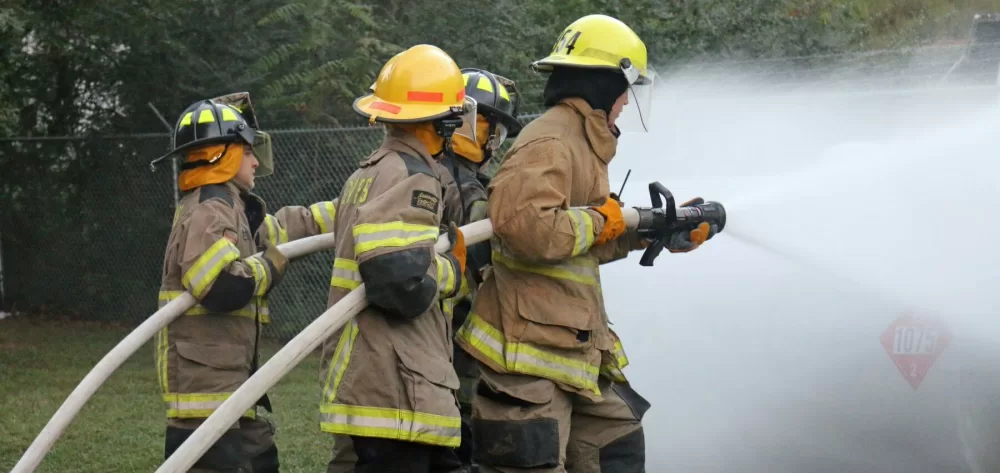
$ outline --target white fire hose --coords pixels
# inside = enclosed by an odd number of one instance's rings
[[[331,336],[368,305],[364,283],[324,312],[271,358],[210,415],[154,473],[186,473],[224,433],[272,387],[324,341]],[[493,236],[493,230],[489,218],[461,227],[467,246],[487,240]],[[635,208],[623,208],[622,212],[627,228],[634,229],[639,223],[639,214]],[[434,248],[439,254],[451,246],[446,234],[441,234]]]
[[[14,467],[11,473],[30,473],[34,471],[62,433],[100,386],[132,355],[158,332],[190,308],[196,305],[197,300],[186,290],[182,295],[154,313],[102,358],[73,391],[60,407]],[[332,232],[296,240],[276,247],[289,259],[294,259],[327,249],[333,248],[335,241]]]

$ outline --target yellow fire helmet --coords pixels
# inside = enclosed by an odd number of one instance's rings
[[[372,92],[355,100],[353,109],[372,123],[376,122],[401,124],[429,122],[454,117],[461,117],[464,122],[474,123],[476,118],[476,101],[465,94],[465,85],[461,71],[453,59],[446,53],[436,46],[420,44],[403,51],[386,62],[371,88]],[[475,141],[473,126],[471,131],[455,132],[461,134],[472,133],[471,139]]]
[[[546,57],[531,64],[531,69],[536,72],[550,72],[556,67],[585,68],[603,68],[621,70],[628,82],[633,107],[626,106],[623,112],[623,118],[628,114],[629,108],[634,108],[644,131],[648,131],[656,72],[647,62],[647,52],[645,44],[629,26],[617,19],[606,15],[594,14],[579,18],[564,29],[557,39],[550,54]]]

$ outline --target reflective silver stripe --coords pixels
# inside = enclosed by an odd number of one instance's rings
[[[289,242],[288,241],[287,231],[281,227],[280,223],[277,218],[271,215],[266,215],[265,220],[268,232],[268,241],[273,245],[277,245]]]
[[[505,358],[508,368],[513,371],[542,376],[552,379],[562,381],[574,386],[597,391],[597,380],[599,373],[599,367],[588,364],[582,361],[570,359],[547,353],[539,349],[523,343],[506,343]]]
[[[183,276],[182,283],[198,300],[203,296],[206,289],[218,276],[227,264],[239,259],[240,254],[235,245],[229,239],[222,238],[206,250]]]
[[[437,253],[436,257],[437,267],[437,280],[439,293],[447,297],[453,295],[456,291],[456,270],[451,259]]]
[[[330,283],[332,287],[337,287],[349,290],[352,290],[361,285],[362,281],[358,267],[358,263],[353,260],[342,258],[335,258],[333,271]]]
[[[572,255],[577,256],[588,251],[595,241],[593,217],[586,210],[580,209],[570,209],[566,211],[574,226],[574,231],[576,238]]]
[[[218,408],[230,397],[231,393],[213,393],[211,394],[170,394],[164,395],[164,402],[169,410],[187,411],[198,410],[214,410]]]
[[[255,298],[246,306],[237,310],[223,313],[228,315],[241,316],[253,318],[258,314],[258,309],[263,321],[271,314],[266,300],[261,298]],[[158,308],[162,308],[185,292],[184,291],[159,291]],[[184,312],[183,315],[190,316],[214,314],[219,313],[211,311],[200,304],[196,305]]]
[[[269,306],[267,300],[262,298],[255,298],[256,302],[251,302],[247,308],[252,311],[258,311],[262,315],[269,315],[270,313]]]
[[[331,201],[327,201],[325,202],[316,203],[309,207],[314,219],[320,229],[320,233],[328,233],[334,230],[336,211],[335,204]]]
[[[401,409],[351,406],[340,404],[326,403],[321,406],[321,429],[330,432],[394,439],[445,446],[459,446],[461,437],[461,418],[415,412]]]
[[[465,322],[459,330],[456,337],[466,342],[500,367],[506,367],[506,363],[503,355],[504,347],[504,337],[501,332],[484,321],[476,314],[470,313]]]
[[[470,210],[469,221],[473,222],[481,220],[487,217],[488,206],[488,202],[484,200],[477,200],[472,203]]]
[[[589,389],[599,394],[597,379],[600,371],[598,367],[582,361],[553,354],[525,343],[507,343],[502,333],[474,313],[470,313],[464,325],[460,328],[457,337],[487,358],[508,371],[535,375],[562,382],[584,389]]]
[[[166,408],[168,418],[201,418],[208,417],[224,403],[231,395],[231,393],[171,393],[162,395]],[[243,417],[255,418],[256,410],[252,408],[243,413]]]
[[[266,262],[259,257],[254,256],[246,259],[245,261],[252,271],[254,276],[255,284],[255,290],[254,295],[259,297],[264,295],[268,288],[269,284],[268,266]]]
[[[352,230],[355,241],[355,258],[366,252],[383,247],[405,247],[421,241],[433,241],[437,239],[439,232],[437,227],[405,223],[401,221],[395,221],[382,224],[362,224],[354,226]]]
[[[601,372],[607,376],[614,381],[619,382],[627,382],[627,379],[622,371],[616,367],[609,365],[604,365]]]
[[[494,262],[513,270],[534,273],[557,279],[568,280],[591,286],[599,286],[599,269],[597,259],[590,255],[583,255],[575,257],[564,263],[547,265],[530,263],[519,261],[503,252],[501,248],[492,252],[492,258]]]

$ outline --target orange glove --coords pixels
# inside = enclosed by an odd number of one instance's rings
[[[622,235],[625,232],[626,228],[621,209],[621,204],[610,196],[601,207],[591,207],[591,209],[601,214],[605,219],[605,223],[594,244],[599,245],[615,239]]]
[[[449,240],[452,244],[451,253],[459,263],[460,267],[460,272],[459,277],[463,278],[465,273],[467,258],[467,250],[463,233],[453,221],[449,227],[449,233],[448,231]]]
[[[717,233],[717,227],[706,222],[702,222],[694,229],[686,233],[679,232],[672,235],[667,245],[668,250],[672,253],[685,253],[696,249],[708,239]]]

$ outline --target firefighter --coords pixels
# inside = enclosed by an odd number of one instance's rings
[[[616,152],[619,131],[616,121],[630,97],[652,97],[641,88],[651,85],[654,73],[647,63],[646,46],[626,24],[606,15],[588,15],[573,22],[561,34],[549,56],[532,64],[534,70],[549,73],[544,92],[545,112],[523,128],[489,185],[488,211],[494,230],[491,273],[480,287],[471,310],[455,341],[482,364],[473,404],[474,457],[481,472],[644,471],[645,449],[641,419],[650,405],[618,375],[625,360],[615,336],[610,331],[601,291],[599,265],[626,257],[629,251],[642,249],[649,244],[625,227],[619,202],[610,197],[607,167]],[[700,228],[695,232],[670,235],[670,251],[690,251],[707,237],[712,228]],[[637,99],[633,105],[641,117],[649,117],[648,105]]]
[[[339,196],[334,267],[328,304],[333,305],[363,283],[369,305],[324,343],[322,370],[321,430],[335,435],[334,458],[342,454],[336,434],[349,436],[357,460],[353,470],[359,473],[396,471],[419,472],[459,472],[462,466],[454,450],[461,442],[460,413],[455,394],[460,384],[451,363],[453,349],[451,321],[440,310],[439,299],[455,296],[461,289],[466,262],[464,237],[454,221],[447,226],[452,247],[440,255],[434,251],[444,212],[442,178],[434,161],[446,153],[453,135],[465,120],[475,120],[475,102],[465,97],[461,72],[452,59],[437,47],[418,44],[393,58],[381,69],[372,92],[355,100],[353,109],[372,123],[385,123],[385,140],[346,181]]]
[[[259,130],[248,93],[238,93],[193,103],[181,115],[174,130],[172,151],[152,163],[177,155],[184,158],[177,184],[184,195],[178,204],[166,250],[159,299],[160,308],[187,291],[199,302],[157,334],[155,352],[157,374],[166,407],[165,459],[169,457],[259,366],[258,344],[262,325],[270,322],[266,296],[282,280],[288,260],[275,248],[276,244],[333,230],[335,202],[320,202],[309,207],[285,206],[273,215],[267,214],[264,202],[252,192],[255,177],[270,175],[274,168],[269,135]],[[234,472],[271,473],[279,471],[278,451],[273,439],[274,425],[259,415],[256,406],[248,411],[196,462],[191,472]],[[272,411],[266,394],[257,404]]]
[[[485,171],[494,154],[507,138],[516,137],[522,127],[516,118],[520,97],[513,81],[485,70],[468,68],[462,70],[466,95],[476,100],[478,116],[476,122],[463,124],[463,128],[476,125],[476,142],[470,140],[466,134],[455,135],[452,154],[442,158],[441,162],[455,181],[458,189],[458,202],[450,202],[446,207],[451,219],[465,225],[486,218],[487,193],[485,186],[490,181]],[[458,296],[441,301],[446,316],[451,317],[455,332],[462,325],[469,311],[477,288],[490,261],[490,245],[488,240],[468,247],[467,254],[466,286]],[[472,458],[471,412],[473,395],[478,378],[476,361],[456,345],[453,355],[453,362],[461,384],[458,396],[462,413],[463,440],[458,452],[463,463],[471,468]]]

